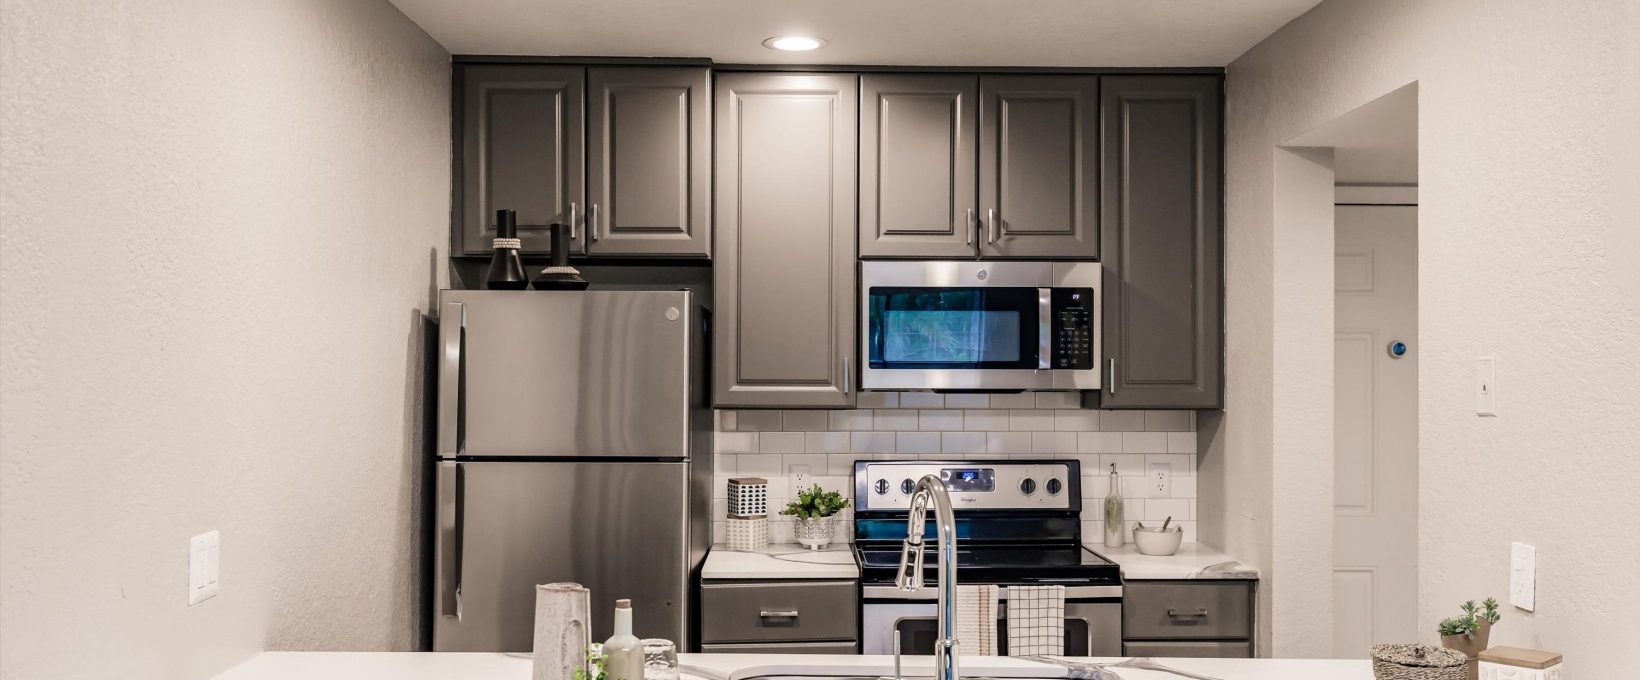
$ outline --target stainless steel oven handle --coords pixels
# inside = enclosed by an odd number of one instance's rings
[[[893,585],[867,585],[862,587],[862,599],[920,601],[935,601],[937,594],[931,589],[924,589],[913,592],[904,591]],[[1074,599],[1122,598],[1123,587],[1119,585],[1105,585],[1103,586],[1066,586],[1064,595],[1067,600]],[[1008,587],[998,587],[998,599],[1004,601],[1008,599]]]
[[[449,302],[442,305],[440,316],[440,332],[441,340],[440,371],[438,386],[438,456],[445,457],[459,455],[461,447],[460,426],[460,408],[462,395],[463,377],[462,373],[466,323],[464,303]]]
[[[1052,288],[1038,288],[1038,324],[1039,342],[1038,369],[1048,369],[1052,367],[1051,357],[1054,344],[1051,336],[1052,322]]]
[[[440,570],[442,577],[440,584],[441,615],[460,620],[462,615],[461,598],[461,582],[464,475],[461,463],[447,462],[438,463],[437,476],[439,504],[438,510]]]

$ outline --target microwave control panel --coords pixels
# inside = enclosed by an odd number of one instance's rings
[[[1051,298],[1052,368],[1057,369],[1090,370],[1095,368],[1093,329],[1094,288],[1059,288],[1052,288]]]

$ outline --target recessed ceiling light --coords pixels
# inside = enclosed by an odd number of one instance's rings
[[[819,38],[804,36],[779,36],[766,39],[762,44],[766,47],[784,51],[808,51],[820,48],[827,44],[825,40]]]

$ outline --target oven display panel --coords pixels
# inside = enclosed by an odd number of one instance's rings
[[[995,471],[991,468],[943,468],[939,473],[949,492],[992,492],[995,488]]]

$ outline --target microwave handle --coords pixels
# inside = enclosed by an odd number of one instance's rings
[[[1054,345],[1052,335],[1052,288],[1038,288],[1038,330],[1039,336],[1038,359],[1038,369],[1046,370],[1052,367],[1051,356]]]

